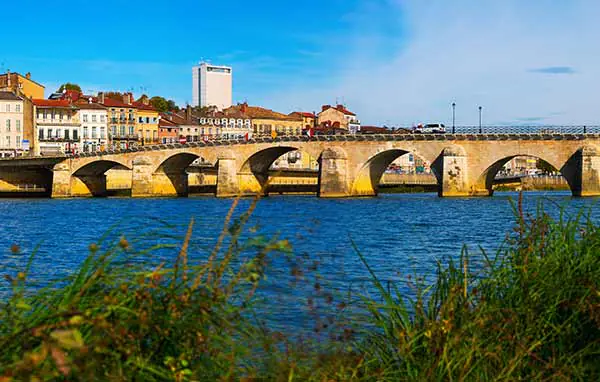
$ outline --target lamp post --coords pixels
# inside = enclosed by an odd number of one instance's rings
[[[456,104],[454,101],[452,104],[452,134],[455,134],[455,110]]]
[[[482,106],[480,106],[478,107],[479,111],[479,133],[482,134]]]

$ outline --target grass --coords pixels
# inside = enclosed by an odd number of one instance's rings
[[[28,289],[30,264],[16,273],[5,276],[13,291],[3,302],[0,312],[0,380],[133,381],[274,380],[278,381],[413,380],[443,381],[516,380],[599,380],[600,374],[600,228],[584,212],[572,217],[563,212],[554,220],[540,207],[534,217],[524,214],[520,202],[514,206],[516,221],[514,232],[494,256],[484,253],[485,265],[474,267],[466,248],[458,259],[438,263],[436,282],[429,286],[419,279],[411,279],[413,292],[409,297],[394,286],[384,287],[363,257],[364,266],[370,271],[377,296],[362,296],[358,301],[338,303],[339,323],[327,331],[324,324],[314,329],[328,334],[302,339],[270,329],[259,317],[264,310],[257,306],[256,294],[272,257],[291,255],[288,241],[255,236],[243,241],[240,236],[257,201],[239,219],[232,219],[235,202],[213,252],[201,262],[190,262],[188,254],[194,224],[193,220],[181,245],[173,250],[173,262],[149,269],[139,260],[148,254],[137,252],[125,238],[107,247],[101,243],[90,246],[90,255],[74,275],[44,289]]]

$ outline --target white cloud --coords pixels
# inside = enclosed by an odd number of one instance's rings
[[[600,24],[596,22],[600,15],[600,2],[593,0],[574,0],[570,1],[540,0],[525,2],[521,0],[457,0],[453,1],[435,0],[395,0],[386,11],[396,13],[398,22],[408,23],[401,28],[407,35],[404,44],[390,44],[390,35],[369,33],[367,42],[358,34],[349,44],[380,46],[383,40],[391,49],[384,58],[366,55],[352,48],[330,83],[315,83],[308,80],[303,84],[266,97],[263,103],[285,109],[292,105],[300,105],[308,109],[318,107],[320,103],[330,103],[335,96],[343,97],[350,108],[359,113],[364,122],[409,125],[416,122],[439,121],[449,123],[451,118],[451,102],[456,101],[457,124],[476,124],[478,119],[477,106],[483,105],[484,124],[535,122],[553,124],[600,124],[600,111],[597,94],[600,87]],[[560,76],[548,72],[564,72]]]

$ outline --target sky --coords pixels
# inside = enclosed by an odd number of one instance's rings
[[[86,93],[114,90],[165,96],[183,105],[191,101],[191,67],[201,61],[232,66],[234,71],[234,102],[246,102],[287,113],[295,110],[319,111],[322,104],[343,103],[368,125],[409,126],[419,123],[452,123],[452,103],[456,103],[456,125],[474,125],[478,123],[478,107],[482,106],[482,117],[484,125],[573,124],[600,125],[600,0],[366,0],[238,1],[172,0],[168,1],[106,0],[102,2],[23,0],[3,3],[3,14],[20,16],[5,18],[0,36],[0,71],[31,72],[33,79],[45,85],[47,96],[65,82],[78,83]]]

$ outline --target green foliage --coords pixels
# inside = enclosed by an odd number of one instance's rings
[[[362,296],[350,311],[340,302],[338,320],[350,324],[315,340],[299,340],[269,329],[254,317],[262,311],[255,309],[255,292],[264,276],[271,254],[290,254],[288,241],[255,237],[242,242],[240,236],[256,204],[236,220],[232,220],[233,206],[214,250],[202,263],[191,263],[187,257],[193,229],[193,220],[180,248],[176,249],[174,266],[148,269],[142,265],[146,251],[136,252],[135,243],[122,239],[104,251],[100,244],[90,246],[90,255],[78,271],[64,282],[28,295],[26,287],[33,255],[24,270],[7,277],[14,291],[4,302],[0,314],[0,380],[130,380],[159,381],[230,380],[323,381],[370,380],[374,381],[521,380],[598,380],[600,376],[600,256],[600,228],[586,215],[551,217],[540,208],[535,217],[524,214],[520,203],[514,207],[517,225],[507,241],[494,257],[483,252],[484,264],[473,265],[466,248],[459,259],[438,264],[436,281],[429,286],[420,278],[408,278],[414,292],[411,298],[394,286],[386,288],[356,249],[372,277],[378,296]],[[240,254],[251,252],[251,257],[242,258]]]
[[[79,85],[67,82],[67,83],[61,85],[57,91],[58,93],[62,93],[64,89],[65,90],[72,90],[82,93],[82,90]]]
[[[173,100],[168,100],[162,97],[158,96],[155,96],[150,99],[150,103],[154,108],[160,112],[175,111],[179,110],[179,109],[176,104]]]

